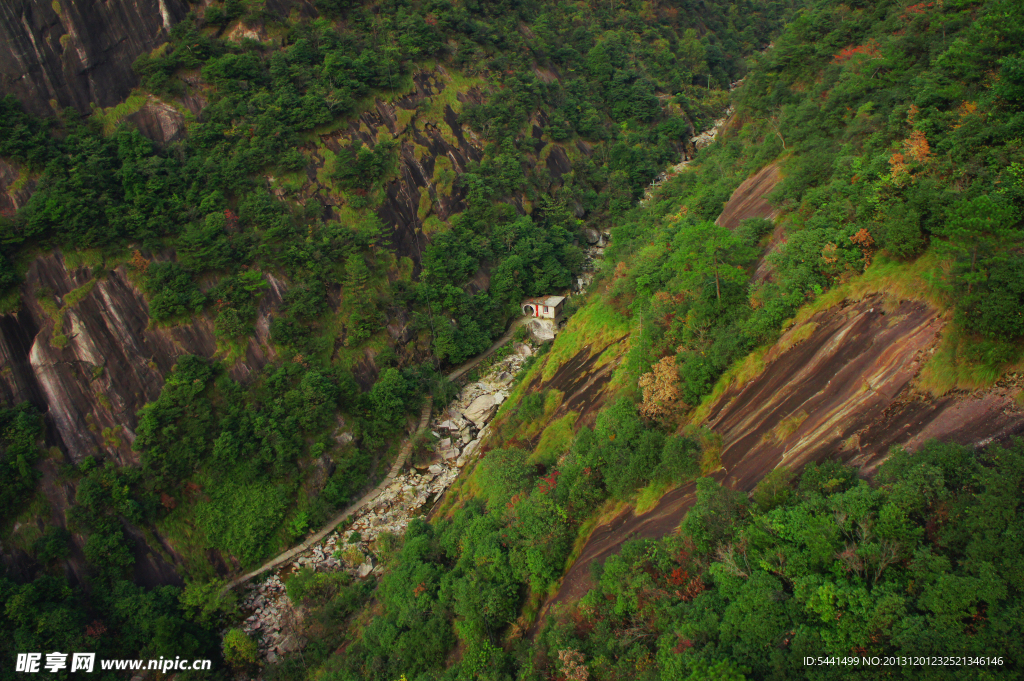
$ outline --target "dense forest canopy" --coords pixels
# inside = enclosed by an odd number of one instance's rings
[[[390,455],[407,417],[430,394],[442,406],[453,393],[441,370],[477,354],[505,329],[521,298],[567,288],[582,266],[581,228],[612,229],[612,244],[578,324],[614,324],[632,334],[620,394],[558,448],[533,449],[515,431],[545,415],[552,395],[524,390],[504,409],[465,498],[446,515],[379,544],[380,583],[303,571],[288,581],[288,597],[307,608],[311,645],[262,672],[272,679],[657,679],[847,677],[849,668],[805,669],[804,655],[999,655],[1005,666],[972,669],[860,668],[857,676],[992,678],[1021,667],[1021,443],[978,450],[934,442],[913,454],[897,450],[870,481],[836,462],[770,474],[749,497],[714,483],[716,437],[686,423],[723,374],[751,352],[770,345],[800,306],[820,304],[868,270],[919,274],[954,320],[936,353],[936,381],[949,388],[970,377],[998,377],[1020,359],[1024,329],[1021,230],[1024,201],[1024,13],[1014,0],[747,2],[358,2],[323,0],[283,18],[256,2],[229,0],[199,8],[172,29],[170,42],[136,62],[142,92],[169,101],[201,90],[207,104],[178,141],[157,145],[107,111],[84,118],[69,110],[45,121],[25,114],[12,97],[0,101],[0,155],[38,182],[27,206],[0,219],[0,293],[5,311],[16,309],[28,262],[49,248],[89,254],[96,275],[121,266],[146,295],[153,324],[175,326],[203,313],[215,318],[218,358],[181,357],[156,400],[141,409],[134,447],[140,464],[120,467],[100,455],[72,463],[43,446],[44,418],[30,405],[4,405],[0,413],[0,486],[7,533],[17,518],[49,516],[37,478],[49,466],[75,494],[65,527],[49,521],[22,547],[35,565],[35,579],[0,578],[5,656],[27,650],[94,650],[107,657],[217,656],[220,674],[253,672],[252,644],[236,629],[218,646],[215,633],[237,621],[237,607],[220,593],[211,549],[249,568],[317,527],[366,487]],[[416,262],[398,253],[380,210],[402,164],[401,141],[385,132],[346,143],[316,174],[334,202],[299,191],[327,136],[380,101],[397,101],[421,72],[448,71],[458,119],[479,141],[480,158],[461,173],[435,168],[434,180],[464,204],[445,224],[426,216]],[[593,573],[595,588],[576,605],[532,622],[603,511],[696,480],[697,501],[676,536],[627,544]],[[287,286],[270,331],[280,358],[247,384],[231,378],[229,366],[251,334],[270,275]],[[132,583],[134,528],[171,539],[185,559],[186,586],[145,589]],[[740,181],[774,163],[784,178],[770,197],[779,220],[752,219],[731,230],[713,222]],[[738,111],[716,141],[638,208],[647,187],[730,102]],[[424,350],[399,358],[381,328],[401,309]],[[63,572],[73,533],[84,538],[87,581],[70,585]],[[379,377],[362,389],[352,372],[356,349],[376,348]],[[326,456],[337,466],[319,490],[306,485],[310,461]],[[556,181],[540,159],[560,144],[572,164]],[[238,23],[260,27],[273,40],[228,39]],[[431,100],[414,114],[439,125],[444,111]],[[333,437],[340,417],[356,435],[347,445]],[[751,278],[764,259],[772,276]],[[470,285],[484,271],[490,285]]]

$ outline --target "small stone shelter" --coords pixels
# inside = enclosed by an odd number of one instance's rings
[[[564,301],[567,299],[563,296],[549,296],[545,297],[531,298],[524,301],[521,306],[524,315],[530,317],[550,319],[557,319],[562,315]]]

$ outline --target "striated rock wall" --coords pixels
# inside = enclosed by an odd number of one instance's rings
[[[705,423],[723,436],[722,464],[727,486],[749,491],[764,474],[780,464],[799,471],[807,462],[835,458],[858,466],[869,475],[894,445],[914,449],[931,438],[978,446],[1024,431],[1024,411],[1013,402],[1014,388],[998,387],[973,393],[951,393],[938,399],[914,389],[913,380],[932,350],[945,321],[932,307],[922,302],[903,300],[887,311],[880,294],[855,303],[848,302],[820,312],[787,332],[763,359],[764,369],[747,383],[729,388],[714,404]]]
[[[766,166],[746,180],[735,190],[721,212],[715,223],[731,230],[738,228],[741,221],[746,219],[759,217],[774,220],[778,213],[768,201],[767,196],[775,187],[781,179],[781,172],[777,163],[773,163]]]
[[[138,461],[131,448],[138,409],[158,396],[166,375],[181,354],[211,356],[217,351],[211,316],[196,316],[190,324],[159,328],[151,327],[145,297],[129,279],[124,265],[97,277],[90,267],[68,268],[59,252],[35,259],[22,286],[22,307],[16,314],[0,315],[0,399],[7,403],[30,401],[47,415],[52,443],[61,445],[73,462],[102,451],[124,466]],[[268,276],[271,285],[260,302],[255,338],[250,339],[245,356],[230,369],[233,377],[246,380],[274,357],[269,345],[269,314],[281,302],[282,284]]]
[[[21,289],[22,307],[17,313],[0,315],[0,403],[13,404],[29,400],[45,414],[48,444],[59,446],[69,460],[77,463],[90,454],[101,454],[121,465],[138,464],[137,454],[132,449],[139,408],[159,395],[166,376],[182,353],[211,357],[217,352],[211,316],[196,315],[189,324],[152,328],[144,295],[132,282],[124,265],[104,273],[89,267],[69,267],[61,253],[53,252],[33,260]],[[123,528],[135,554],[134,582],[149,586],[181,582],[177,565],[181,559],[164,540],[125,523]],[[275,357],[269,342],[269,318],[281,301],[283,284],[266,274],[270,286],[259,303],[255,337],[250,338],[244,357],[232,364],[230,374],[245,382]],[[65,510],[74,504],[75,486],[61,475],[57,459],[49,458],[40,462],[42,492],[49,503],[50,524],[65,526]],[[86,565],[82,549],[84,537],[73,535],[70,556],[64,562],[65,572],[73,582],[83,581]],[[0,560],[16,574],[28,577],[35,568],[25,553],[10,547],[0,547]],[[44,518],[36,518],[42,530]]]
[[[130,67],[138,56],[150,51],[166,40],[168,29],[187,14],[187,0],[4,0],[0,5],[0,91],[16,96],[33,113],[46,116],[54,113],[51,101],[59,108],[71,107],[89,113],[91,104],[103,107],[113,106],[125,98],[138,80]]]

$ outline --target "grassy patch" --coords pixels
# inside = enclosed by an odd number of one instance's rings
[[[428,235],[439,232],[444,230],[447,226],[442,220],[432,213],[424,219],[422,223],[422,230],[424,234]]]
[[[81,302],[92,290],[98,280],[94,278],[79,287],[68,292],[63,298],[60,306],[54,301],[52,292],[47,289],[40,290],[38,296],[39,304],[51,319],[54,325],[50,341],[52,346],[62,350],[70,341],[63,331],[66,310]]]
[[[943,312],[954,303],[950,294],[941,284],[941,275],[944,265],[931,249],[911,263],[901,263],[879,254],[863,274],[842,285],[833,288],[799,310],[793,320],[793,324],[802,324],[818,312],[834,307],[845,300],[857,302],[871,295],[881,293],[894,300],[912,300],[926,302]]]
[[[963,332],[950,324],[945,327],[940,341],[934,352],[922,368],[916,379],[916,386],[938,398],[953,390],[975,390],[991,387],[1008,371],[1020,371],[1024,364],[1021,358],[1024,353],[1024,346],[1020,343],[1013,344],[1002,342],[984,341]]]
[[[39,518],[49,518],[51,514],[51,505],[41,490],[37,488],[36,492],[31,501],[17,517],[9,515],[3,523],[5,533],[8,537],[7,541],[13,546],[31,554],[33,543],[42,536],[42,532],[38,527],[37,522]],[[18,529],[12,532],[14,525],[18,525]]]
[[[450,159],[444,155],[440,155],[435,158],[433,171],[431,181],[434,185],[435,190],[441,193],[451,195],[453,184],[457,174]]]
[[[547,425],[542,434],[538,443],[530,457],[530,461],[551,465],[557,463],[562,456],[567,453],[572,444],[575,434],[573,427],[579,416],[578,412],[571,411]]]
[[[628,335],[630,331],[630,320],[616,311],[600,297],[595,295],[589,299],[585,305],[570,318],[565,328],[556,338],[544,366],[543,379],[548,381],[555,374],[559,367],[585,348],[602,349],[618,339]],[[625,352],[628,348],[627,342],[601,358],[606,362]]]
[[[609,499],[585,521],[580,525],[571,551],[566,561],[564,573],[572,566],[579,557],[591,535],[596,528],[612,520],[629,507],[629,503],[613,499]]]
[[[781,444],[795,432],[809,416],[805,411],[801,410],[780,421],[770,432],[765,435],[764,440],[770,442],[777,444]]]
[[[641,515],[653,509],[661,498],[667,493],[678,486],[676,482],[652,482],[640,490],[638,494],[634,511],[635,516]]]
[[[140,110],[148,100],[148,95],[138,91],[134,91],[126,100],[114,106],[103,109],[96,108],[93,117],[100,123],[104,135],[111,135],[118,124],[126,117]]]
[[[226,366],[231,367],[238,361],[244,358],[246,349],[248,345],[249,337],[234,339],[228,339],[218,338],[216,346],[216,354],[221,357]]]
[[[427,218],[431,213],[433,204],[429,192],[425,189],[423,189],[420,194],[417,212],[417,217],[421,222]]]
[[[0,314],[13,314],[20,310],[21,306],[21,301],[20,290],[15,287],[3,292],[0,296]]]
[[[409,125],[415,116],[415,110],[396,107],[395,109],[396,127],[397,133],[401,134],[407,131]]]
[[[787,352],[801,342],[811,337],[818,326],[816,322],[807,322],[793,330],[781,338],[777,345],[781,353]]]

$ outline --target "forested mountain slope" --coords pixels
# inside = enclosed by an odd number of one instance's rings
[[[459,3],[229,2],[183,8],[168,2],[170,19],[89,67],[90,85],[54,77],[94,58],[71,29],[103,22],[92,3],[20,4],[3,25],[17,45],[44,35],[46,52],[14,69],[24,81],[0,105],[0,227],[2,466],[5,650],[90,649],[103,656],[220,655],[209,633],[233,619],[229,604],[218,605],[216,579],[252,566],[317,526],[386,471],[407,418],[429,393],[442,405],[452,394],[440,371],[484,349],[514,315],[521,297],[568,290],[583,266],[582,227],[607,230],[663,168],[694,152],[689,140],[727,106],[728,86],[746,72],[745,57],[765,47],[794,7],[785,3]],[[119,104],[94,84],[110,80],[130,51],[164,35],[170,39],[134,61],[140,87]],[[39,92],[56,90],[55,115],[40,119]]]
[[[385,573],[371,605],[320,651],[321,666],[290,658],[273,671],[275,678],[703,679],[708,678],[1012,678],[1021,672],[1021,443],[1021,299],[1015,273],[1021,258],[1021,7],[998,2],[820,4],[797,17],[752,69],[736,96],[737,112],[717,141],[654,193],[646,207],[615,220],[610,258],[592,293],[548,351],[531,368],[497,416],[486,455],[428,522],[411,526],[400,549],[382,548]],[[939,668],[902,661],[890,666],[805,665],[805,656],[944,656],[952,649],[972,658]],[[351,612],[362,588],[324,578],[309,601],[317,630],[341,611],[313,606],[324,593]],[[780,178],[762,205],[749,184],[718,217],[738,186],[775,165]]]
[[[992,678],[1021,673],[1021,462],[1022,260],[1024,16],[1013,1],[754,3],[245,3],[207,5],[172,28],[170,42],[135,62],[142,88],[122,104],[83,119],[68,111],[44,122],[5,99],[0,131],[6,199],[3,218],[3,470],[5,651],[87,649],[111,656],[217,655],[220,674],[281,679],[563,679],[848,678],[849,666],[806,667],[805,656],[972,655],[970,665],[857,667],[854,677]],[[254,564],[316,526],[384,471],[408,415],[428,393],[442,406],[453,392],[438,371],[487,347],[526,296],[567,289],[581,270],[581,229],[611,230],[611,245],[584,303],[571,301],[567,326],[522,375],[490,426],[484,452],[425,520],[374,544],[380,574],[356,581],[341,573],[295,572],[286,590],[305,615],[292,634],[306,645],[268,666],[237,624],[243,615],[217,580]],[[695,154],[687,141],[732,103],[736,107],[712,143]],[[650,182],[671,165],[674,173],[637,206]]]

